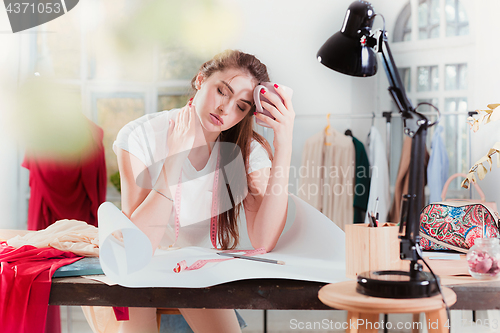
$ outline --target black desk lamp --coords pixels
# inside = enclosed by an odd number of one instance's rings
[[[377,66],[376,53],[380,53],[383,64],[389,83],[389,92],[400,111],[404,122],[404,133],[412,139],[408,194],[403,196],[399,236],[400,240],[400,257],[404,260],[411,260],[410,271],[372,271],[359,274],[357,280],[357,292],[371,296],[395,298],[415,298],[432,296],[439,292],[439,279],[428,273],[422,271],[422,265],[417,261],[421,258],[421,251],[419,243],[420,214],[419,210],[423,202],[424,178],[425,166],[424,162],[426,137],[428,127],[433,126],[424,115],[416,112],[407,96],[392,55],[385,32],[385,20],[383,30],[372,33],[373,21],[376,15],[371,4],[365,1],[354,1],[348,8],[341,30],[329,38],[320,49],[317,54],[318,61],[324,65],[336,71],[349,75],[361,77],[371,76],[377,73]]]

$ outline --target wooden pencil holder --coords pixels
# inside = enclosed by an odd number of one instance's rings
[[[372,227],[368,227],[368,224],[350,224],[345,226],[346,244],[346,276],[355,280],[358,274],[366,271],[395,270],[400,269],[401,264],[400,255],[400,249],[398,235],[399,227],[393,224],[388,226]]]

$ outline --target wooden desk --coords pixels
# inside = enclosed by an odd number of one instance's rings
[[[238,309],[319,310],[332,309],[318,300],[318,290],[327,283],[310,282],[293,280],[267,279],[238,281],[206,288],[129,288],[118,286],[109,286],[103,283],[79,277],[77,278],[54,278],[49,303],[53,305],[85,305],[118,306],[168,307],[177,308],[234,308]],[[453,283],[444,284],[455,292],[457,296],[457,301],[451,309],[483,310],[490,309],[500,309],[500,281],[457,284],[455,278]],[[445,264],[435,261],[433,268],[437,274],[454,272],[459,273],[464,272],[464,262],[450,262]],[[27,233],[27,230],[0,230],[0,238],[6,239]]]
[[[318,291],[325,283],[275,279],[266,279],[237,281],[206,288],[128,288],[120,286],[109,286],[103,283],[78,277],[79,278],[57,278],[53,280],[49,304],[54,305],[88,305],[111,306],[132,306],[186,308],[226,308],[249,309],[306,310],[325,310],[331,308],[323,304],[318,298]],[[479,310],[500,309],[500,281],[446,285],[457,294],[457,301],[450,309]]]
[[[205,288],[129,288],[116,285],[111,287],[103,283],[79,277],[72,278],[57,278],[53,279],[49,305],[81,305],[159,307],[176,308],[222,308],[245,309],[302,309],[307,310],[320,309],[325,310],[331,308],[321,303],[318,298],[318,291],[325,283],[278,279],[256,279],[232,282]]]

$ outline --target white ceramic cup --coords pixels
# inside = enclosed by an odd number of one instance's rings
[[[274,87],[274,83],[268,82],[263,82],[257,86],[254,90],[253,94],[254,100],[256,107],[256,111],[272,118],[275,119],[268,110],[262,107],[261,100],[266,102],[270,104],[274,104],[262,94],[260,92],[263,87],[266,91],[266,94],[273,94],[279,97],[283,103],[283,98],[277,93]],[[279,85],[290,98],[292,97],[293,91],[291,88],[281,85]],[[271,127],[261,120],[256,117],[256,123],[262,126],[267,127]]]

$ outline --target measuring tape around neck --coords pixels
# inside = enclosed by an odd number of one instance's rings
[[[217,249],[217,232],[218,210],[218,191],[217,193],[219,177],[220,161],[220,145],[219,143],[217,154],[217,160],[214,177],[212,197],[211,217],[210,230],[210,234],[211,242],[214,248]],[[175,200],[174,204],[175,210],[175,238],[174,242],[170,247],[174,246],[178,238],[180,226],[180,219],[181,197],[182,171],[181,171],[175,196]]]
[[[218,210],[218,191],[217,193],[220,168],[220,146],[219,144],[217,154],[217,161],[215,170],[213,187],[211,215],[210,232],[210,236],[213,247],[217,250],[217,232]],[[197,260],[192,265],[188,266],[185,260],[179,262],[173,270],[176,273],[187,270],[196,270],[201,268],[208,263],[226,261],[236,259],[234,258],[226,258],[222,259]],[[178,238],[180,226],[180,213],[181,193],[182,173],[181,171],[175,197],[175,211],[176,215],[175,222],[175,238],[174,243],[169,247],[173,247]],[[260,249],[246,250],[227,250],[222,252],[243,252],[245,255],[250,256],[258,254],[263,254],[267,253],[266,248],[258,248]]]

